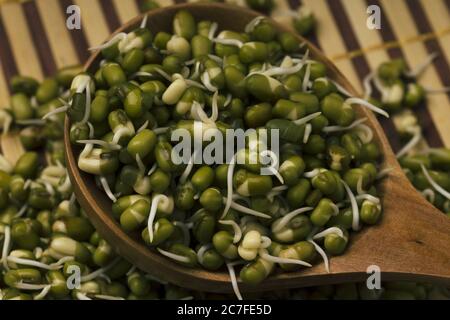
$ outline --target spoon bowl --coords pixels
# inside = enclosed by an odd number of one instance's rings
[[[381,272],[381,281],[402,280],[436,282],[450,285],[450,220],[425,200],[413,187],[403,173],[381,127],[372,112],[356,106],[358,116],[367,118],[366,124],[373,130],[374,140],[380,147],[383,157],[381,168],[390,168],[389,176],[377,182],[383,208],[383,215],[381,223],[354,233],[347,251],[341,256],[333,257],[330,262],[330,273],[327,273],[322,263],[300,271],[274,274],[257,286],[246,285],[239,280],[239,287],[242,292],[269,290],[347,282],[364,281],[377,266]],[[138,239],[126,233],[110,214],[112,202],[96,185],[94,177],[79,170],[76,161],[81,148],[72,145],[69,138],[70,120],[66,117],[65,123],[64,140],[67,166],[77,199],[101,235],[116,249],[118,253],[141,269],[161,279],[183,287],[210,292],[232,292],[229,274],[225,271],[211,272],[200,269],[186,268],[161,255],[156,251],[146,246]],[[178,10],[185,9],[192,13],[197,20],[206,19],[218,22],[219,28],[240,31],[244,30],[245,25],[261,13],[233,6],[213,3],[215,4],[183,4],[154,10],[148,13],[148,27],[154,33],[161,31],[171,31],[173,17]],[[300,36],[295,37],[306,43],[313,58],[326,64],[330,77],[353,95],[357,96],[355,90],[338,70],[317,48]],[[91,71],[100,64],[101,56],[99,52],[95,52],[85,64],[86,71]],[[129,32],[140,25],[143,15],[132,20],[115,32]],[[280,31],[291,31],[273,21],[271,22]]]

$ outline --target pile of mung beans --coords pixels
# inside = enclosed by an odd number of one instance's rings
[[[80,71],[80,67],[68,67],[40,83],[29,77],[16,76],[11,81],[13,93],[9,110],[0,109],[0,126],[4,134],[9,131],[19,132],[20,140],[26,151],[15,164],[11,164],[4,156],[0,155],[0,238],[1,258],[0,299],[162,299],[217,299],[230,297],[221,295],[187,291],[161,281],[140,271],[128,262],[118,257],[108,243],[99,236],[77,203],[65,167],[62,139],[63,115],[53,111],[66,107],[71,98],[69,89],[73,79]],[[450,296],[445,288],[429,285],[404,282],[383,283],[383,290],[368,290],[365,284],[348,284],[279,291],[270,293],[249,294],[247,298],[268,299],[444,299]],[[342,211],[329,219],[335,219],[335,224],[343,223],[349,229],[351,225],[351,210]],[[68,286],[75,267],[81,269],[81,282],[79,287],[72,288]],[[439,159],[425,164],[429,168],[443,168]],[[223,229],[232,234],[233,228]],[[298,232],[293,224],[292,230]],[[317,160],[330,161],[326,158]]]
[[[173,299],[192,298],[192,293],[185,290],[160,281],[138,270],[129,262],[117,256],[112,247],[97,233],[76,201],[64,163],[63,128],[63,114],[52,116],[44,120],[40,119],[48,112],[64,105],[68,89],[74,76],[81,71],[81,67],[68,67],[58,72],[56,76],[47,79],[40,83],[30,77],[16,76],[11,79],[11,86],[13,93],[9,109],[0,109],[2,134],[7,134],[9,130],[18,135],[25,151],[15,163],[10,163],[4,156],[0,154],[0,228],[1,258],[0,299],[10,300],[43,299],[157,299],[164,298]],[[76,273],[75,269],[79,270],[79,284],[74,277]]]
[[[279,7],[273,0],[246,0],[245,3],[250,9],[269,15],[269,14],[273,17],[281,16],[286,17],[290,17],[291,19],[290,23],[294,30],[299,34],[303,36],[310,36],[314,31],[317,23],[315,16],[309,7],[302,5],[294,10]],[[151,10],[159,8],[161,6],[154,0],[141,0],[140,11],[143,12],[147,12]],[[217,0],[199,0],[203,2],[221,2]],[[241,1],[236,1],[235,5],[241,5]]]
[[[421,191],[424,197],[431,203],[450,217],[450,149],[440,148],[438,149],[430,149],[423,153],[418,153],[402,157],[399,160],[407,176],[416,188]]]
[[[425,107],[424,104],[427,94],[444,94],[450,90],[449,88],[429,88],[422,85],[417,81],[420,76],[437,56],[434,52],[421,64],[412,70],[408,70],[406,62],[400,58],[382,63],[375,71],[367,76],[364,82],[366,98],[370,98],[371,102],[387,111],[394,116],[394,122],[400,138],[405,141],[404,146],[398,151],[396,155],[404,171],[411,182],[423,195],[427,200],[440,210],[449,216],[450,210],[450,150],[446,148],[430,148],[424,141],[421,128],[414,112],[419,108]],[[376,90],[372,90],[372,82]],[[378,95],[378,99],[370,97]]]
[[[378,223],[382,210],[375,184],[381,170],[378,165],[381,156],[370,128],[364,124],[365,118],[357,120],[353,105],[360,104],[385,115],[385,111],[359,98],[352,97],[338,84],[328,78],[326,66],[310,57],[308,48],[289,33],[279,32],[263,17],[257,17],[247,25],[244,32],[218,29],[214,21],[196,21],[188,11],[179,11],[173,19],[173,33],[158,32],[154,35],[145,26],[145,19],[140,27],[128,33],[121,33],[99,47],[103,59],[97,69],[77,75],[72,82],[67,104],[50,112],[47,117],[66,110],[72,122],[70,133],[71,143],[83,148],[77,160],[80,169],[95,176],[96,181],[112,201],[111,213],[128,233],[141,233],[141,240],[167,257],[185,266],[217,270],[227,266],[232,275],[234,266],[244,264],[240,271],[241,281],[257,285],[273,272],[290,271],[312,266],[320,255],[329,271],[328,256],[343,254],[349,242],[349,232]],[[221,164],[176,164],[171,154],[176,143],[171,138],[174,131],[181,128],[192,132],[198,123],[224,136],[227,129],[256,129],[257,134],[250,137],[245,147],[236,151],[232,161]],[[271,155],[273,161],[280,164],[272,176],[260,174],[263,163],[236,162],[259,156],[249,145],[262,143],[258,136],[261,129],[278,131],[280,139],[280,156]]]

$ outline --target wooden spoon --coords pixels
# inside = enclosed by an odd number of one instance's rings
[[[364,228],[359,232],[352,234],[351,244],[345,254],[331,259],[331,273],[326,272],[323,263],[297,272],[274,274],[258,286],[246,285],[239,281],[241,291],[257,291],[347,282],[364,281],[369,275],[365,272],[369,266],[376,265],[381,269],[381,281],[395,280],[432,281],[450,285],[450,220],[425,200],[411,185],[403,173],[378,122],[372,113],[362,108],[357,108],[358,115],[369,118],[366,123],[373,129],[375,138],[381,149],[384,156],[382,168],[392,168],[389,176],[380,181],[378,187],[380,191],[383,209],[383,218],[380,225]],[[116,249],[118,253],[141,269],[161,279],[180,286],[210,292],[232,292],[230,278],[226,271],[210,272],[199,269],[184,268],[147,247],[140,241],[124,232],[120,226],[111,216],[111,201],[96,185],[93,176],[80,171],[77,166],[77,156],[80,150],[72,146],[69,140],[70,121],[66,117],[64,138],[68,171],[78,200],[101,235]],[[197,21],[205,19],[219,22],[219,29],[228,29],[242,31],[247,23],[260,14],[252,11],[228,5],[218,4],[182,4],[148,12],[148,26],[152,32],[172,31],[172,19],[178,10],[185,9],[191,12]],[[307,42],[314,59],[321,61],[328,67],[330,77],[356,96],[356,92],[345,78],[329,60],[316,48]],[[115,32],[129,32],[141,23],[143,16],[138,16]],[[98,66],[101,58],[97,51],[90,58],[85,66],[86,70],[91,71]],[[288,31],[285,27],[273,22],[279,31]],[[306,40],[298,36],[301,41]]]

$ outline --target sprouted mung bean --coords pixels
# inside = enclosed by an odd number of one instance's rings
[[[0,283],[0,299],[115,299],[189,299],[228,298],[222,295],[188,291],[163,282],[142,272],[124,260],[118,259],[109,246],[92,227],[85,215],[76,202],[64,164],[62,137],[62,117],[56,112],[44,121],[38,121],[42,116],[67,105],[68,90],[73,78],[79,71],[79,66],[62,69],[56,76],[62,99],[56,99],[37,105],[35,95],[40,83],[29,77],[14,77],[11,82],[14,93],[24,93],[33,109],[29,121],[30,125],[22,125],[15,121],[16,113],[1,108],[3,133],[7,132],[11,126],[20,129],[20,140],[27,151],[46,155],[36,165],[33,154],[25,156],[17,168],[0,154],[0,217],[1,271],[4,279]],[[248,298],[284,299],[447,299],[450,293],[444,288],[423,284],[397,282],[383,284],[383,290],[368,290],[364,284],[351,284],[287,290],[270,293],[249,294]],[[197,251],[198,262],[212,271],[223,266],[223,259],[210,242],[201,246]],[[287,185],[293,185],[306,162],[299,156],[292,152],[280,171]],[[347,209],[330,218],[345,227],[337,229],[329,228],[315,234],[313,240],[332,234],[334,229],[339,240],[343,230],[351,228],[351,210]],[[167,189],[171,179],[154,164],[147,173],[152,177],[154,191],[161,192]],[[242,237],[241,227],[233,219],[217,220],[232,237],[232,243],[238,243]],[[135,195],[120,200],[111,212],[119,219],[122,208],[142,199],[139,205],[148,206],[148,197]],[[432,157],[435,169],[448,170],[448,150],[435,150]],[[79,268],[84,278],[79,289],[68,287],[70,268]],[[293,218],[290,223],[296,221],[295,233],[308,233],[309,225],[307,216],[300,215]],[[178,225],[191,228],[191,223],[174,222],[161,218],[158,222],[163,235]],[[191,183],[198,189],[206,189],[203,177],[209,171],[203,166],[198,175],[191,176]],[[240,199],[246,204],[258,207],[267,204],[267,199],[263,198],[248,199],[235,194],[233,198]],[[266,198],[286,203],[280,195],[288,186],[275,186]],[[226,187],[226,164],[215,169],[223,174],[213,176],[219,186]],[[305,201],[307,205],[315,205],[322,197],[321,191],[313,190]],[[73,134],[89,136],[91,126],[89,121],[86,126],[75,127]],[[103,103],[100,99],[91,114],[100,123],[103,116],[101,110]],[[258,264],[249,264],[246,272],[265,264],[260,257]],[[292,237],[288,229],[276,235],[281,238]],[[318,170],[313,169],[303,175],[310,178],[317,175]],[[335,143],[332,152],[342,152],[342,147]],[[102,187],[108,186],[106,178],[100,177]],[[331,169],[341,166],[341,161],[336,161]],[[268,258],[263,248],[259,256]],[[435,196],[428,190],[424,190],[424,195]],[[428,169],[430,157],[423,161]],[[248,239],[241,250],[247,250]],[[370,153],[379,152],[371,146]],[[42,197],[51,199],[48,205]],[[146,119],[146,126],[154,119]],[[273,227],[280,226],[282,218]],[[297,264],[301,264],[302,260],[293,260]],[[282,249],[279,245],[271,251]],[[297,147],[287,146],[288,151]],[[336,241],[334,234],[330,242]],[[204,199],[203,205],[210,203]],[[365,194],[363,198],[372,196]],[[374,206],[376,199],[372,197]]]
[[[143,0],[145,1],[141,1],[140,6],[140,11],[142,12],[146,12],[155,9],[159,8],[160,6],[158,2],[153,0]]]
[[[407,70],[406,63],[402,58],[382,63],[375,72],[371,73],[364,79],[365,97],[392,114],[400,113],[394,121],[399,135],[406,142],[396,155],[404,171],[415,187],[420,191],[426,199],[444,213],[448,214],[450,207],[450,186],[448,182],[450,176],[449,155],[449,150],[445,148],[429,148],[421,146],[423,139],[422,130],[413,111],[421,106],[428,94],[445,94],[450,88],[429,88],[418,83],[418,78],[438,55],[432,52],[425,61],[411,70]],[[379,102],[369,97],[378,93],[382,96]],[[372,82],[378,91],[373,93]]]
[[[273,0],[245,0],[246,4],[251,8],[258,11],[266,13],[270,13],[276,6],[276,2]]]
[[[431,53],[423,63],[410,70],[407,69],[406,62],[401,58],[396,59],[382,63],[375,71],[366,76],[364,80],[365,94],[366,99],[370,98],[373,92],[372,83],[381,96],[377,103],[386,110],[391,113],[398,112],[404,107],[411,108],[415,108],[423,101],[427,94],[435,94],[448,92],[450,88],[429,88],[418,83],[417,80],[426,69],[433,61],[437,57],[437,53]]]
[[[370,128],[364,125],[365,119],[357,119],[352,105],[358,104],[386,116],[385,111],[361,99],[354,97],[328,77],[325,65],[310,57],[308,49],[289,33],[279,32],[264,18],[259,17],[249,23],[245,33],[217,29],[217,23],[209,21],[195,21],[188,11],[179,11],[173,19],[173,33],[159,32],[154,35],[144,24],[131,32],[119,34],[99,47],[103,60],[97,69],[76,76],[72,83],[68,106],[59,110],[66,111],[72,121],[71,142],[83,148],[77,160],[80,169],[95,176],[99,185],[113,202],[112,213],[127,232],[141,232],[143,241],[166,257],[186,266],[216,270],[228,266],[237,296],[239,294],[234,275],[234,268],[240,268],[240,277],[243,282],[258,284],[275,271],[288,271],[310,266],[320,257],[324,260],[324,268],[329,271],[328,255],[343,254],[353,231],[357,231],[364,225],[376,224],[380,219],[382,210],[376,189],[377,172],[381,156]],[[195,135],[195,128],[203,126],[222,138],[229,129],[256,129],[256,135],[248,136],[243,148],[222,163],[206,163],[196,152],[203,152],[210,146]],[[194,145],[200,145],[200,150],[189,149],[189,162],[180,164],[173,156],[174,143],[172,134],[178,129],[185,129],[194,135]],[[259,138],[263,129],[279,134],[279,155],[269,150],[260,150],[274,145],[278,140],[262,142]],[[268,175],[261,174],[260,156],[266,156],[279,165]],[[352,213],[350,225],[342,225],[339,218],[348,209]],[[256,157],[256,163],[247,161]]]
[[[416,188],[417,189],[422,192],[423,196],[431,203],[446,214],[450,215],[450,169],[448,160],[450,160],[450,150],[443,148],[433,148],[424,152],[405,156],[399,159],[400,162],[407,176]]]
[[[282,17],[287,17],[291,18],[291,23],[293,28],[298,34],[303,36],[307,36],[311,35],[314,31],[316,26],[316,19],[314,14],[310,8],[304,5],[303,5],[294,10],[283,8],[276,7],[272,12],[271,16],[275,19]]]
[[[63,117],[61,113],[56,112],[42,123],[37,121],[32,125],[20,125],[15,121],[17,113],[22,114],[22,109],[32,106],[32,110],[27,112],[30,116],[27,120],[36,120],[35,115],[41,117],[63,107],[67,102],[58,100],[59,96],[64,99],[73,79],[80,71],[80,67],[70,67],[61,70],[52,78],[40,84],[32,78],[16,76],[11,79],[14,95],[23,95],[24,99],[11,110],[2,110],[10,116],[10,125],[20,130],[19,137],[26,151],[15,164],[11,164],[4,156],[0,154],[0,268],[2,275],[0,282],[0,300],[65,299],[69,298],[86,300],[97,299],[193,299],[192,292],[165,283],[144,273],[125,260],[117,256],[111,246],[99,236],[76,201],[64,163],[62,140]],[[76,288],[75,283],[70,280],[76,269],[80,271],[80,287]],[[39,103],[33,107],[38,91],[41,97]],[[45,154],[45,160],[37,154]],[[3,134],[7,131],[3,125]],[[57,89],[53,84],[56,79]]]

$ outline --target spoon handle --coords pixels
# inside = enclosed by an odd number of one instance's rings
[[[417,280],[435,280],[450,283],[450,219],[424,199],[411,185],[403,175],[393,177],[387,184],[384,205],[384,210],[386,214],[383,218],[383,232],[379,232],[379,245],[373,255],[377,257],[383,257],[381,271],[388,273],[406,273],[410,273],[408,279],[417,278]]]

